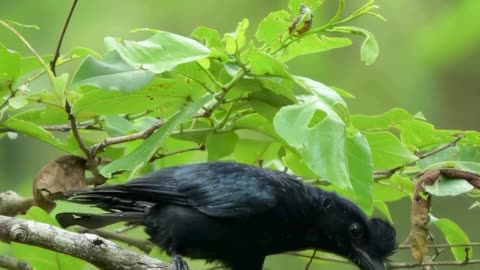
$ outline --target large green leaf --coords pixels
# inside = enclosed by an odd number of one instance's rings
[[[377,169],[391,169],[403,165],[407,164],[414,161],[419,159],[414,155],[392,134],[388,132],[379,132],[371,133],[365,132],[364,134],[369,144],[372,151],[374,168]]]
[[[10,50],[5,47],[0,43],[0,74],[2,77],[6,77],[8,78],[13,82],[14,79],[19,76],[21,70],[20,59],[20,54],[17,52]]]
[[[166,122],[154,133],[149,137],[137,148],[125,156],[110,163],[104,167],[100,171],[105,177],[110,177],[113,172],[125,170],[132,170],[131,176],[137,174],[140,169],[147,164],[150,159],[151,159],[163,142],[174,130],[178,125],[195,115],[205,104],[211,100],[213,96],[209,95],[189,105],[172,117]]]
[[[237,143],[238,139],[238,135],[233,132],[224,133],[216,134],[212,133],[208,135],[205,144],[206,148],[208,152],[208,160],[211,161],[220,159],[233,153]]]
[[[281,62],[285,62],[294,58],[298,56],[303,55],[321,52],[327,51],[352,45],[352,41],[348,38],[330,37],[323,35],[319,36],[315,35],[309,35],[299,39],[288,46],[278,57]]]
[[[365,39],[361,46],[361,60],[365,62],[366,65],[370,65],[374,63],[379,53],[379,47],[377,42],[373,34],[365,29],[357,27],[349,26],[343,26],[339,27],[335,27],[333,31],[352,33],[361,35],[365,37]]]
[[[472,185],[467,181],[463,179],[448,179],[441,176],[433,185],[425,186],[425,190],[429,193],[436,196],[456,196],[461,194],[466,193],[474,189],[473,185]]]
[[[139,90],[131,92],[111,91],[105,91],[101,89],[94,89],[81,96],[72,106],[72,110],[75,115],[80,114],[111,114],[134,113],[142,112],[146,110],[158,109],[163,115],[167,115],[180,109],[192,99],[195,100],[201,97],[203,93],[193,90],[191,85],[195,82],[180,79],[155,78],[145,87]]]
[[[223,48],[223,44],[220,35],[217,30],[213,29],[203,26],[199,26],[193,31],[192,36],[201,41],[204,39],[208,48]]]
[[[234,54],[238,51],[245,45],[246,39],[245,35],[247,30],[249,26],[249,22],[248,19],[243,19],[243,20],[239,22],[237,27],[235,31],[233,32],[224,34],[223,40],[225,43],[226,54]]]
[[[409,121],[415,119],[412,115],[403,109],[398,108],[394,108],[389,111],[382,114],[373,116],[357,115],[351,115],[350,117],[351,121],[356,128],[363,130],[383,130],[388,129],[394,127],[398,128],[401,125],[406,121]]]
[[[352,187],[347,165],[346,143],[345,139],[346,135],[346,127],[343,120],[346,114],[346,105],[342,98],[333,90],[318,82],[302,77],[295,77],[296,82],[312,94],[298,98],[303,99],[303,103],[299,104],[282,107],[275,117],[274,122],[275,131],[292,147],[296,149],[305,160],[310,169],[319,175],[342,187]],[[361,179],[364,177],[358,175],[355,179]]]
[[[92,85],[104,90],[118,90],[128,92],[139,89],[147,84],[152,79],[155,74],[147,70],[137,69],[131,66],[121,58],[117,51],[111,51],[106,53],[103,59],[99,60],[91,56],[88,56],[78,69],[71,83],[70,89],[75,89],[83,85]]]
[[[279,136],[291,146],[295,148],[305,160],[312,171],[338,185],[344,187],[351,187],[346,162],[347,158],[345,154],[345,126],[340,117],[322,99],[311,96],[309,100],[301,104],[286,106],[281,108],[274,119],[274,127]]]
[[[270,46],[281,42],[281,35],[284,33],[288,33],[288,28],[290,23],[289,20],[291,16],[288,12],[284,10],[273,12],[263,19],[259,26],[255,35],[256,39],[261,42],[269,42]]]
[[[82,155],[82,151],[76,146],[68,143],[68,142],[54,136],[54,134],[31,122],[26,121],[12,117],[10,117],[3,125],[6,127],[10,128],[17,132],[25,134],[48,143],[68,152],[75,154]]]
[[[274,75],[279,76],[285,78],[291,78],[291,76],[286,69],[286,66],[278,61],[277,59],[265,53],[264,53],[255,50],[250,52],[248,61],[251,67],[252,72],[256,75]]]
[[[192,39],[167,32],[157,31],[156,34],[144,41],[134,41],[126,40],[122,42],[112,37],[106,37],[105,40],[106,47],[111,50],[116,50],[124,60],[132,66],[138,69],[146,69],[156,73],[161,73],[169,70],[180,64],[198,60],[207,57],[211,53],[209,49],[198,42]]]
[[[354,136],[347,136],[345,139],[346,162],[348,167],[348,172],[352,186],[355,192],[355,201],[367,214],[371,214],[373,210],[373,176],[372,155],[367,141],[360,132],[356,132]]]
[[[462,228],[455,223],[449,219],[444,218],[440,219],[435,218],[434,216],[430,216],[430,223],[438,227],[442,232],[445,236],[448,243],[453,245],[458,244],[462,244],[471,243],[468,237],[462,229]],[[464,261],[466,253],[465,251],[465,247],[451,247],[451,250],[457,261]],[[468,255],[469,253],[469,258],[473,258],[473,249],[471,246]]]

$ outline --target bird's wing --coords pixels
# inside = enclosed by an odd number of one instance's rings
[[[291,179],[279,179],[288,175],[277,172],[243,164],[227,162],[211,162],[172,167],[158,171],[126,183],[122,188],[126,195],[130,194],[149,202],[183,205],[193,207],[210,216],[217,217],[233,217],[248,216],[268,210],[277,204],[277,199],[275,189],[279,188],[278,181],[295,181]]]

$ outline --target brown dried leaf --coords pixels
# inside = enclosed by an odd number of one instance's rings
[[[48,212],[50,212],[56,205],[56,203],[47,198],[42,192],[46,192],[49,194],[63,192],[74,189],[79,189],[85,187],[85,167],[86,161],[84,158],[77,156],[62,156],[50,162],[41,169],[34,178],[33,187],[34,205],[38,206]]]
[[[426,193],[423,188],[424,185],[432,185],[440,175],[440,171],[431,171],[422,175],[421,179],[416,183],[412,205],[410,213],[410,220],[411,226],[410,231],[411,251],[412,255],[418,262],[422,262],[425,254],[428,252],[428,237],[429,233],[427,225],[428,225],[431,202],[431,198],[430,194]]]

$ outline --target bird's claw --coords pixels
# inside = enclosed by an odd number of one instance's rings
[[[177,255],[176,254],[173,258],[173,262],[172,263],[174,267],[175,270],[190,270],[187,264],[183,259],[181,256]]]

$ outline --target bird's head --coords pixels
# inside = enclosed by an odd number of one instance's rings
[[[397,245],[395,240],[396,232],[392,225],[386,221],[378,218],[368,218],[361,209],[351,202],[334,194],[321,198],[322,221],[319,222],[323,228],[318,229],[329,234],[318,239],[328,239],[327,243],[318,243],[320,250],[322,248],[348,258],[363,270],[385,270],[384,262],[395,250]]]

